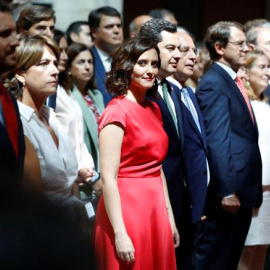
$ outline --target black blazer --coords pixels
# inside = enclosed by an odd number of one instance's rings
[[[20,190],[21,186],[21,182],[23,173],[24,160],[25,150],[24,137],[23,130],[18,109],[17,103],[13,96],[10,94],[12,98],[13,104],[16,111],[17,115],[19,130],[19,158],[17,159],[3,120],[3,114],[1,100],[0,98],[0,115],[1,119],[0,124],[0,167],[1,165],[0,174],[0,201],[2,199],[11,198],[11,195],[16,193]]]
[[[192,207],[192,222],[198,222],[203,214],[206,199],[207,191],[207,164],[206,166],[207,152],[206,137],[204,125],[202,116],[195,96],[193,92],[190,88],[187,88],[189,95],[198,116],[200,131],[198,128],[190,112],[183,102],[182,102],[180,90],[178,88],[174,90],[181,105],[183,117],[184,135],[184,145],[183,150],[185,166],[186,176],[186,182],[188,187],[190,199],[190,204]],[[172,87],[176,88],[175,86]]]
[[[230,76],[222,67],[214,62],[211,67],[202,78],[199,83],[196,94],[198,101],[204,120],[206,132],[211,174],[214,186],[214,190],[220,199],[235,192],[241,203],[241,208],[248,209],[255,206],[260,206],[262,199],[262,169],[261,158],[258,143],[258,132],[256,123],[254,124],[250,115],[248,108],[242,95],[236,84]]]
[[[172,91],[171,96],[175,105],[176,112],[178,123],[179,137],[173,120],[171,115],[165,102],[160,95],[154,97],[148,96],[148,98],[158,104],[162,115],[163,121],[164,129],[169,139],[169,143],[167,155],[163,163],[163,170],[166,178],[170,200],[176,222],[178,222],[180,218],[182,206],[182,202],[184,190],[184,176],[183,153],[182,151],[184,135],[183,132],[183,126],[182,113],[174,91]],[[167,81],[168,87],[170,87],[169,83]]]

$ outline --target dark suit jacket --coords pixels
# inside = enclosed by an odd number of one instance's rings
[[[11,199],[12,195],[17,196],[17,192],[19,192],[21,187],[21,183],[23,171],[24,159],[25,152],[24,137],[22,126],[20,119],[20,115],[18,109],[17,103],[11,94],[14,107],[18,116],[19,136],[19,158],[17,159],[11,142],[3,120],[3,114],[1,100],[0,98],[0,119],[1,117],[0,126],[0,186],[0,200],[2,203],[2,199]]]
[[[264,92],[266,96],[268,99],[268,104],[270,104],[270,85],[268,85],[268,86],[265,91],[266,92]]]
[[[164,129],[167,134],[169,138],[169,142],[167,155],[163,163],[163,170],[166,177],[169,195],[176,223],[178,223],[180,218],[181,213],[182,203],[184,188],[184,174],[183,155],[182,151],[184,134],[183,136],[183,128],[182,113],[176,96],[173,91],[171,95],[174,102],[175,106],[178,123],[178,127],[180,136],[178,136],[176,128],[173,120],[171,115],[165,102],[161,96],[155,97],[148,96],[148,98],[157,103],[160,109],[162,115],[163,121]]]
[[[241,93],[236,84],[226,71],[214,62],[211,67],[202,78],[199,83],[196,94],[198,101],[204,120],[206,132],[211,173],[211,179],[214,185],[214,190],[218,197],[219,201],[223,197],[236,192],[243,209],[248,209],[261,204],[262,196],[262,188],[261,183],[262,169],[261,158],[258,143],[258,132],[256,124],[253,123],[247,106]]]
[[[197,113],[201,131],[198,128],[190,112],[181,99],[181,95],[179,89],[173,86],[179,102],[181,106],[183,114],[184,138],[184,144],[183,151],[186,170],[186,184],[187,182],[190,198],[190,203],[192,207],[192,220],[194,223],[199,221],[203,213],[204,208],[206,199],[207,189],[207,167],[206,162],[207,154],[207,150],[205,130],[202,116],[195,96],[193,92],[190,88],[187,88],[189,95]]]
[[[112,95],[108,93],[107,92],[106,84],[105,83],[106,73],[102,62],[95,46],[94,45],[91,49],[92,52],[94,56],[95,68],[95,75],[97,83],[97,87],[99,91],[100,90],[103,96],[105,106],[107,105],[112,98]]]

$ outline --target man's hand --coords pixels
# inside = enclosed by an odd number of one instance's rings
[[[223,198],[221,204],[222,202],[222,208],[227,211],[235,214],[239,208],[241,204],[240,203],[236,195],[231,195],[233,196],[225,197]]]

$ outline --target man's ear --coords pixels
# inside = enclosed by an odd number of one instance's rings
[[[256,45],[252,43],[249,43],[248,46],[251,51],[255,50],[256,49]]]
[[[75,43],[78,41],[78,36],[75,32],[71,32],[70,35],[71,40]]]
[[[91,29],[90,32],[91,32],[91,36],[95,39],[96,37],[96,33],[100,30],[98,29]]]
[[[214,45],[214,47],[218,55],[219,54],[221,56],[223,56],[224,52],[223,51],[224,47],[218,42],[217,41]]]

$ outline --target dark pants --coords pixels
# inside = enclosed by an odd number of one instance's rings
[[[192,216],[189,195],[187,187],[184,192],[183,199],[183,205],[181,213],[181,217],[177,223],[177,227],[180,235],[180,246],[175,250],[176,252],[177,269],[180,270],[190,270],[191,268],[192,256],[194,248],[194,242],[197,231],[198,225],[198,223],[194,224],[192,224]]]
[[[192,269],[197,270],[233,270],[237,269],[238,262],[242,251],[249,228],[251,220],[251,210],[240,210],[235,214],[229,213],[221,208],[217,208],[213,215],[209,217],[204,221],[202,222],[200,227],[194,255],[194,264]]]

